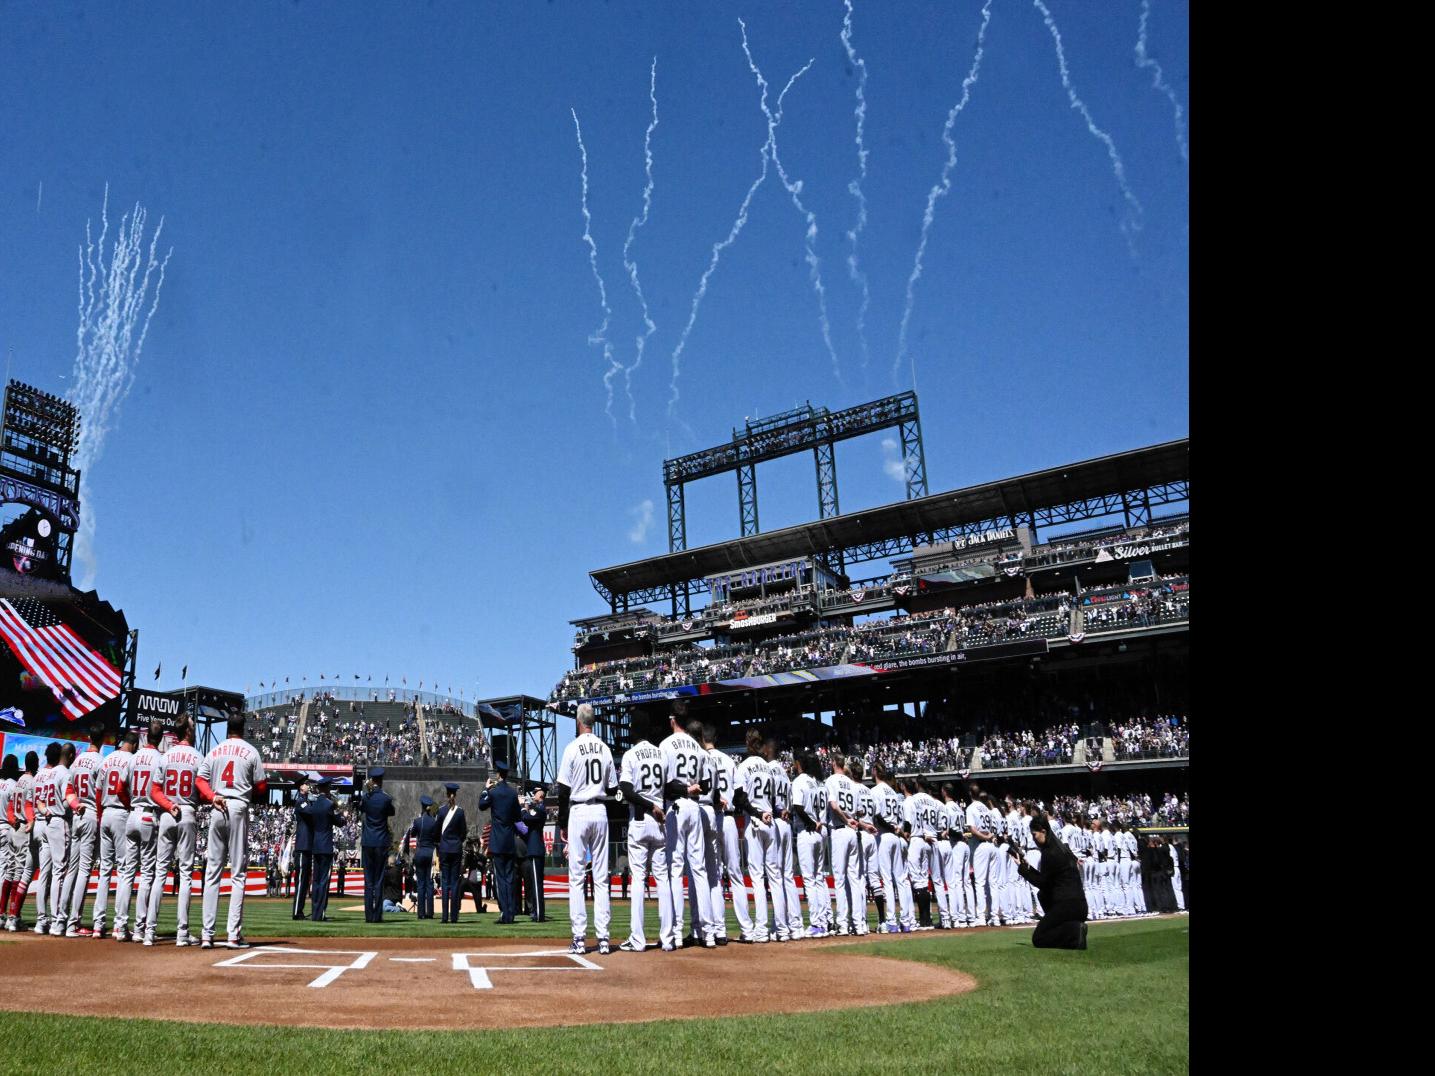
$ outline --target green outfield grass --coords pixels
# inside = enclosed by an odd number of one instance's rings
[[[1092,924],[1087,952],[1034,951],[1028,930],[938,933],[886,943],[876,938],[853,944],[853,950],[951,967],[975,976],[979,987],[967,995],[916,1004],[800,1015],[689,1020],[679,1011],[661,1023],[477,1032],[376,1032],[190,1025],[134,1020],[58,1017],[6,1012],[0,1022],[0,1057],[24,1058],[27,1071],[88,1071],[112,1068],[120,1058],[147,1058],[169,1069],[355,1072],[423,1070],[427,1074],[466,1071],[671,1073],[697,1067],[709,1072],[937,1072],[1144,1073],[1185,1072],[1188,1067],[1188,918]],[[303,926],[288,920],[285,902],[255,900],[245,928],[250,935],[298,938],[320,934],[444,936],[442,927],[405,921],[337,930],[341,924]],[[457,929],[466,936],[565,937],[567,920],[500,929],[489,914]],[[626,929],[627,906],[614,903],[614,940]],[[661,955],[650,955],[654,973],[654,990],[661,990]]]

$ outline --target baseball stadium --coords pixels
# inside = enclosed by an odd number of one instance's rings
[[[406,204],[391,231],[365,210],[342,249],[358,276],[385,284],[342,308],[396,350],[325,377],[219,357],[209,372],[148,374],[140,350],[177,350],[207,305],[200,276],[162,252],[182,214],[152,226],[141,206],[82,233],[79,354],[67,373],[30,361],[5,379],[0,444],[0,1054],[29,1071],[110,1071],[119,1063],[336,1071],[729,1072],[1184,1072],[1189,1069],[1190,451],[1185,405],[1184,260],[1138,249],[1185,218],[1158,205],[1178,184],[1167,176],[1139,201],[1131,188],[1159,166],[1185,184],[1185,114],[1150,43],[1167,10],[1141,0],[1129,25],[1036,2],[1019,45],[1000,35],[1018,5],[981,3],[899,16],[846,0],[824,10],[740,19],[739,75],[757,83],[761,172],[690,297],[667,297],[659,254],[640,285],[659,125],[660,54],[638,80],[640,215],[615,232],[598,223],[609,111],[632,104],[589,57],[583,78],[569,70],[603,22],[581,5],[495,27],[473,12],[434,23],[392,12],[393,57],[366,53],[369,28],[312,10],[285,14],[295,50],[370,58],[369,76],[331,70],[386,134],[358,134],[312,72],[260,65],[274,94],[314,91],[310,108],[285,111],[185,65],[176,84],[262,116],[255,183],[301,150],[314,169],[374,137],[381,185],[431,175],[421,156],[446,140],[423,117],[450,107],[412,85],[483,79],[448,57],[477,25],[515,51],[516,124],[560,123],[582,166],[577,268],[524,259],[545,233],[494,241],[493,324],[521,310],[535,341],[575,335],[562,307],[596,290],[603,324],[577,336],[606,361],[587,385],[560,364],[473,371],[430,353],[419,290],[458,286],[422,276],[405,289],[402,266],[457,257],[439,228],[416,255],[399,234],[425,211]],[[1001,138],[1052,146],[1053,174],[1007,166],[981,217],[1004,222],[1025,181],[1068,216],[1098,179],[1121,251],[1077,257],[1062,276],[1076,295],[1162,287],[1162,303],[1044,314],[1028,296],[994,290],[989,311],[913,313],[917,286],[956,295],[963,265],[927,247],[940,199],[963,192],[953,131],[981,75],[1015,108],[1029,67],[1002,56],[1040,56],[1056,75],[1057,114]],[[915,143],[940,168],[916,232],[866,237],[868,153],[907,161]],[[786,97],[826,64],[844,103],[841,147],[777,148]],[[1018,377],[964,358],[971,324],[997,321],[992,340],[1071,330],[1073,361],[1040,357]],[[891,384],[868,358],[868,286],[890,259],[908,284]],[[346,266],[294,317],[257,312],[254,322],[320,367]],[[1089,68],[1096,111],[1167,110],[1104,129],[1076,89],[1074,57],[1136,33],[1135,84]],[[748,313],[781,349],[800,301],[819,313],[791,361],[704,365],[703,355],[740,340]],[[962,57],[934,130],[909,145],[881,95],[926,93],[945,56]],[[795,259],[717,272],[752,203],[755,248],[802,214]],[[1112,242],[1094,226],[1073,237],[1055,226],[1019,255],[1010,238],[975,239],[996,276],[1040,262],[1037,251]],[[532,178],[495,187],[494,222],[573,215]],[[614,56],[684,37],[642,4],[612,16]],[[949,16],[962,30],[891,84],[903,47]],[[554,121],[526,72],[553,70],[567,92],[594,84]],[[761,70],[758,27],[796,57],[782,93]],[[665,419],[642,362],[648,336],[668,345]],[[35,24],[36,49],[107,49],[68,27]],[[236,47],[279,48],[278,15],[257,14]],[[677,116],[722,103],[727,91],[673,91]],[[506,121],[472,136],[478,145],[528,146]],[[1082,351],[1135,338],[1133,365]],[[325,274],[300,244],[280,273]],[[695,206],[718,180],[685,163]],[[179,36],[219,29],[217,13],[172,27]],[[55,181],[35,216],[80,195]],[[242,229],[234,233],[233,274],[252,271]],[[825,195],[816,175],[826,159],[847,179]],[[20,322],[19,340],[54,332],[38,313]],[[234,151],[185,139],[179,160]],[[303,198],[317,235],[338,220]],[[389,68],[419,82],[382,97]],[[61,168],[46,136],[33,135],[36,158]],[[454,355],[488,346],[449,331]],[[693,333],[712,276],[716,309]],[[446,378],[480,402],[459,412]],[[150,121],[134,117],[122,129],[153,141]],[[180,123],[182,93],[154,106]],[[512,168],[550,169],[546,150]],[[698,388],[679,395],[680,358]]]

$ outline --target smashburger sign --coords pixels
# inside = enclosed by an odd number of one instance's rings
[[[774,624],[784,618],[791,618],[791,613],[770,612],[750,615],[739,614],[726,624],[729,631],[741,631]]]

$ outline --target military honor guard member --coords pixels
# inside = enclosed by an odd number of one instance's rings
[[[316,782],[317,794],[306,798],[300,813],[307,819],[311,833],[311,919],[315,922],[328,922],[327,909],[330,879],[335,857],[334,829],[336,818],[337,806],[330,793],[333,779],[322,775]]]
[[[417,919],[433,919],[433,865],[438,841],[439,823],[434,814],[434,800],[424,794],[420,799],[421,812],[411,825],[406,836],[405,851],[413,846],[416,881]]]
[[[390,829],[388,819],[396,813],[392,798],[383,791],[382,784],[385,770],[381,766],[370,769],[365,787],[357,799],[362,822],[361,850],[365,889],[365,922],[383,922],[383,887],[386,856],[391,843]]]
[[[461,886],[461,872],[464,841],[468,833],[465,813],[455,800],[460,787],[458,783],[446,783],[447,802],[437,815],[439,832],[437,849],[441,875],[441,923],[457,923],[462,893]]]
[[[518,852],[515,824],[520,821],[520,807],[516,790],[507,783],[508,763],[501,759],[494,762],[495,775],[491,776],[479,802],[479,809],[491,811],[491,832],[489,845],[494,867],[496,894],[500,910],[500,917],[496,922],[507,925],[515,922],[517,907],[517,890],[516,859]]]

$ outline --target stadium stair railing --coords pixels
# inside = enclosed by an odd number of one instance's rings
[[[306,732],[307,720],[310,710],[310,701],[306,698],[302,704],[289,757],[291,761],[302,757],[303,746]]]
[[[419,740],[420,757],[427,759],[431,758],[431,753],[429,747],[429,741],[425,714],[426,708],[422,703],[416,703],[415,709]]]

